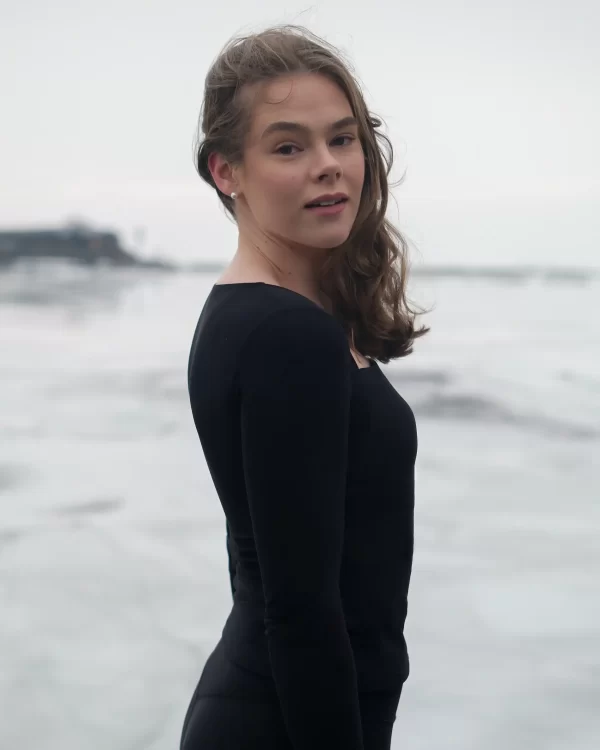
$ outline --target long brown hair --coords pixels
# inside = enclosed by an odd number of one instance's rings
[[[229,215],[235,220],[234,201],[217,188],[207,165],[210,152],[218,152],[231,164],[242,164],[245,138],[250,126],[251,109],[243,95],[251,86],[285,75],[300,73],[317,73],[326,76],[339,86],[346,96],[359,125],[359,134],[365,157],[365,176],[358,213],[348,239],[329,254],[321,269],[320,289],[331,301],[333,314],[342,324],[355,349],[361,353],[384,363],[411,353],[414,339],[431,330],[425,326],[415,330],[414,317],[423,312],[411,308],[406,297],[408,270],[408,244],[402,233],[385,218],[388,202],[388,179],[393,161],[393,147],[387,136],[380,131],[381,119],[369,111],[351,65],[336,48],[302,26],[283,24],[253,34],[234,37],[228,41],[211,66],[206,78],[199,127],[201,131],[194,146],[196,168],[201,178],[214,188]]]

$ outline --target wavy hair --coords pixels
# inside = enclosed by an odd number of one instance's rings
[[[245,137],[249,130],[252,112],[244,93],[253,86],[280,76],[301,73],[316,73],[329,77],[345,94],[358,124],[359,136],[365,157],[365,176],[358,212],[349,236],[343,244],[333,249],[322,266],[319,282],[321,290],[330,300],[333,314],[343,326],[355,350],[384,363],[411,353],[414,339],[428,332],[430,327],[414,328],[415,316],[427,311],[413,309],[405,296],[409,269],[408,244],[402,233],[386,219],[389,192],[388,179],[393,164],[393,147],[388,137],[379,130],[383,121],[369,111],[352,66],[335,47],[301,25],[281,24],[253,34],[236,36],[230,39],[213,62],[206,77],[197,139],[194,145],[195,167],[201,178],[215,189],[228,214],[235,220],[234,201],[218,189],[207,166],[210,153],[217,152],[232,165],[243,163]]]

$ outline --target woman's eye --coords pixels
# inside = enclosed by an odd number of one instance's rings
[[[343,136],[339,136],[335,139],[334,140],[338,141],[344,139],[349,139],[349,142],[346,144],[344,145],[349,145],[355,140],[354,136],[346,135],[341,135]]]
[[[284,152],[283,150],[285,149],[289,149],[298,148],[292,144],[285,144],[276,149],[276,153],[280,153],[283,155],[293,155],[288,152]]]
[[[342,135],[333,139],[332,143],[335,145],[350,145],[355,139],[355,137],[351,135]],[[299,148],[293,144],[283,144],[276,149],[276,152],[285,156],[290,156],[294,154],[289,150]],[[339,143],[339,141],[344,141],[342,140],[347,139],[348,143]]]

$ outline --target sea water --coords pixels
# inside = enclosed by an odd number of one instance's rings
[[[47,263],[18,267],[0,274],[0,529],[0,746],[52,750],[160,750],[177,747],[185,710],[207,656],[216,643],[231,605],[223,516],[192,421],[187,392],[187,360],[193,329],[216,274],[98,269]],[[411,299],[434,310],[417,320],[431,326],[431,333],[415,342],[413,355],[380,367],[416,412],[419,440],[416,474],[416,543],[406,631],[412,669],[398,711],[393,740],[395,750],[593,750],[600,740],[600,544],[600,281],[594,277],[484,276],[411,277]]]

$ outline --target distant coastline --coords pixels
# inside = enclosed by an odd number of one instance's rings
[[[86,266],[104,266],[142,268],[198,273],[218,273],[224,270],[226,263],[213,260],[179,263],[163,259],[145,259],[123,248],[117,233],[96,231],[81,223],[74,223],[58,229],[0,231],[0,272],[21,261],[32,262],[54,259],[62,260]],[[560,267],[527,265],[517,266],[474,266],[462,264],[422,264],[411,266],[410,273],[418,277],[439,278],[475,279],[514,283],[536,280],[552,282],[583,282],[600,277],[600,269],[571,266]]]
[[[410,268],[410,274],[418,277],[439,278],[451,278],[464,279],[469,278],[485,280],[515,282],[537,279],[545,281],[564,281],[581,282],[600,277],[600,269],[581,267],[573,267],[513,266],[473,266],[456,264],[452,265],[441,265],[430,264],[426,265],[416,265]],[[226,264],[213,261],[200,261],[182,266],[183,270],[200,273],[217,273],[224,270]]]
[[[581,267],[561,267],[525,265],[521,266],[471,266],[470,265],[442,265],[418,266],[411,268],[410,273],[418,276],[442,278],[467,278],[486,279],[498,281],[526,281],[536,279],[547,281],[585,281],[600,277],[600,269]]]
[[[0,271],[20,261],[32,260],[60,259],[89,266],[106,265],[126,267],[155,268],[165,270],[175,270],[175,264],[161,259],[150,260],[142,258],[123,248],[117,234],[113,232],[96,231],[81,223],[75,223],[56,229],[0,231]]]

